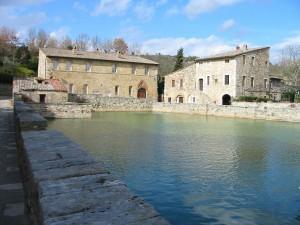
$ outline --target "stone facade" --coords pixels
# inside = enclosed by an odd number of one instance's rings
[[[151,112],[152,110],[153,101],[146,99],[138,99],[131,97],[132,98],[118,97],[107,97],[96,95],[84,95],[70,94],[69,97],[69,101],[72,102],[83,102],[87,104],[91,105],[93,111],[144,111]]]
[[[227,105],[205,104],[179,104],[161,103],[157,103],[153,104],[153,112],[183,113],[196,114],[208,116],[229,117],[235,118],[256,119],[268,120],[281,121],[296,122],[300,122],[300,104],[286,103],[255,103],[239,102],[235,102],[231,105]]]
[[[233,99],[246,94],[262,97],[266,96],[270,90],[269,87],[269,47],[263,48],[249,49],[245,46],[234,51],[233,51],[210,57],[197,59],[194,64],[182,70],[173,73],[165,77],[165,85],[164,102],[198,103],[201,104],[205,103],[226,104],[230,104]]]
[[[67,88],[69,93],[84,94],[97,94],[103,96],[137,97],[151,99],[157,99],[157,85],[158,63],[135,56],[121,55],[117,53],[82,52],[69,50],[40,49],[39,54],[39,67],[38,76],[45,79],[48,78],[56,78],[61,80]]]

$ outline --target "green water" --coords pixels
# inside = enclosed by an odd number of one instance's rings
[[[99,160],[105,163],[110,170],[128,184],[129,188],[152,204],[160,213],[174,225],[208,224],[245,225],[296,225],[300,224],[300,124],[279,122],[246,120],[177,114],[133,113],[95,113],[92,119],[66,119],[49,121],[49,129],[57,129],[80,144]]]

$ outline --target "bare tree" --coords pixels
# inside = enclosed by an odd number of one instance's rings
[[[296,85],[299,86],[300,84],[300,45],[287,45],[282,51],[281,59],[280,63],[281,69],[283,74],[292,85]]]
[[[76,46],[78,50],[87,50],[88,48],[89,40],[89,36],[86,34],[82,33],[78,35],[75,42]]]
[[[100,49],[104,50],[103,51],[107,53],[111,52],[114,48],[113,46],[113,42],[110,40],[109,39],[101,41],[100,45]]]
[[[65,36],[61,42],[60,44],[60,48],[67,49],[71,50],[73,47],[73,43],[70,37],[66,36]]]
[[[91,39],[91,45],[93,49],[94,50],[101,49],[101,40],[97,35],[95,36]]]
[[[131,54],[137,55],[141,54],[141,45],[138,43],[130,43],[128,48],[128,52]]]
[[[50,37],[47,42],[46,46],[48,47],[46,48],[57,48],[58,46],[58,40],[54,37]]]
[[[33,52],[37,52],[36,42],[37,40],[37,34],[35,29],[31,28],[32,29],[29,29],[27,34],[26,43],[28,47],[29,51]]]
[[[37,46],[38,48],[42,48],[46,47],[46,44],[48,40],[48,35],[45,31],[41,29],[41,30],[38,31],[37,36]]]
[[[7,27],[1,27],[0,30],[0,57],[2,58],[5,56],[13,57],[12,58],[14,62],[14,58],[16,47],[16,46],[18,43],[18,39],[16,33],[16,31]]]
[[[126,42],[125,42],[123,38],[116,38],[115,40],[114,38],[113,47],[116,52],[120,52],[120,53],[124,54],[128,53],[128,46]]]

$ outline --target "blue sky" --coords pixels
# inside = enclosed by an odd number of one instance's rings
[[[221,51],[232,49],[235,45],[246,43],[251,46],[272,46],[272,59],[275,60],[281,48],[288,44],[300,44],[300,0],[155,0],[44,0],[0,0],[0,25],[12,26],[19,32],[20,36],[24,35],[29,28],[43,29],[58,38],[68,35],[74,39],[79,33],[85,33],[91,36],[97,35],[103,39],[111,39],[117,37],[123,37],[127,42],[139,44],[143,51],[150,53],[175,54],[178,48],[184,47],[186,54],[200,56],[217,53]]]

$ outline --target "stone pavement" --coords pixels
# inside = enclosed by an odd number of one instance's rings
[[[12,105],[10,97],[0,97],[0,225],[30,225],[28,217],[24,213],[24,196],[23,187],[18,164],[17,151],[16,147],[14,126]]]

